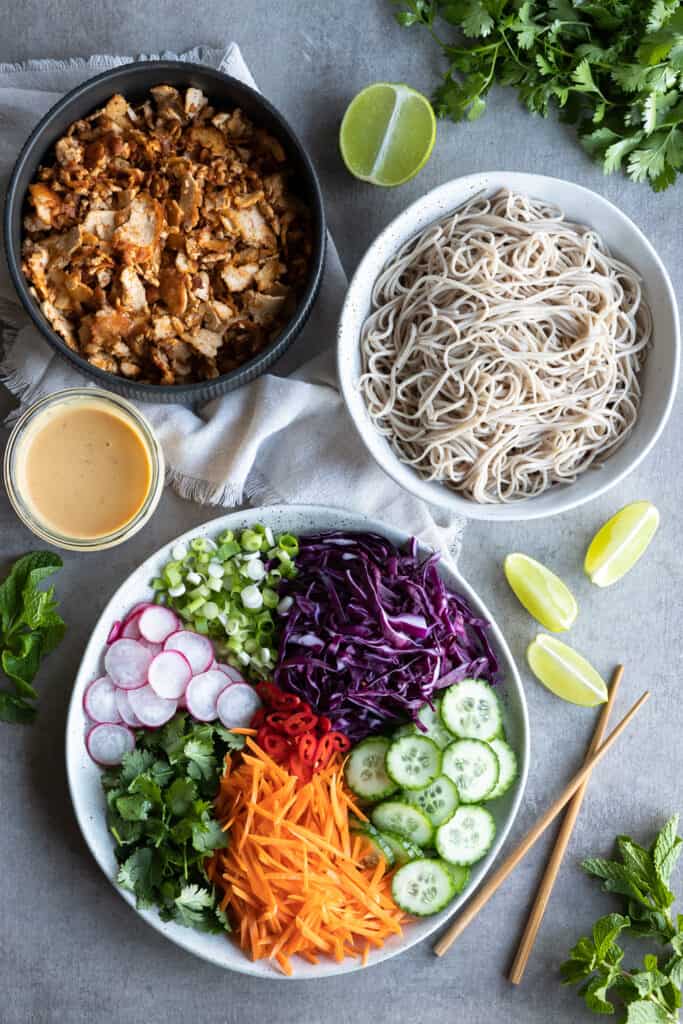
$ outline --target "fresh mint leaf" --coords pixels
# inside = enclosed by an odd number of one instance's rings
[[[10,723],[25,724],[29,724],[35,719],[36,713],[36,709],[20,697],[1,691],[0,692],[0,720]]]
[[[659,878],[664,885],[668,885],[673,871],[681,852],[682,840],[677,835],[679,820],[679,815],[675,814],[667,821],[657,836],[653,849],[652,856],[653,864]]]
[[[626,1024],[674,1024],[676,1017],[672,1017],[664,1008],[650,1001],[638,1000],[629,1004],[627,1011]]]
[[[607,981],[602,977],[595,977],[584,987],[583,994],[587,1007],[594,1012],[601,1014],[614,1014],[614,1004],[607,999],[608,985]]]
[[[605,958],[611,947],[624,929],[629,926],[629,918],[616,913],[605,916],[597,921],[593,928],[593,942],[597,958],[601,960]]]

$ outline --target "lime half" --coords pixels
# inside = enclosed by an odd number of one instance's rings
[[[530,667],[538,679],[553,693],[565,700],[583,706],[594,706],[605,702],[609,696],[605,682],[589,662],[570,647],[554,637],[540,633],[527,649],[527,659]]]
[[[627,505],[601,527],[589,545],[584,564],[584,570],[594,584],[601,587],[607,587],[617,581],[631,569],[644,553],[658,529],[660,519],[658,509],[650,502],[642,501]]]
[[[577,603],[572,593],[559,577],[539,562],[521,553],[512,553],[505,558],[504,570],[508,583],[524,608],[545,627],[554,632],[559,632],[569,629],[576,619],[578,612]]]
[[[436,119],[430,102],[423,94],[402,83],[375,83],[362,90],[349,104],[341,124],[339,140],[341,154],[348,170],[357,178],[381,186],[397,186],[413,178],[425,164],[431,154],[436,136]]]

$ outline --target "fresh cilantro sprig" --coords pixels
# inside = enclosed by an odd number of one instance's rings
[[[582,936],[560,968],[564,985],[581,983],[580,991],[589,1009],[601,1014],[614,1014],[618,1008],[626,1013],[620,1018],[627,1024],[674,1024],[679,1021],[683,980],[683,914],[673,918],[671,910],[675,897],[669,886],[672,872],[681,851],[683,841],[677,834],[679,815],[674,815],[664,826],[649,849],[645,849],[626,836],[617,837],[616,843],[619,859],[589,858],[582,865],[588,873],[602,880],[604,891],[622,896],[624,913],[612,913],[597,920],[590,937]],[[625,953],[617,941],[623,932],[653,939],[666,948],[664,953],[644,955],[642,967],[627,969],[623,963]]]
[[[108,826],[116,842],[116,856],[120,865],[117,877],[118,884],[135,894],[138,907],[157,906],[163,919],[208,932],[230,930],[227,918],[217,905],[214,893],[205,873],[205,861],[214,851],[227,845],[228,837],[213,816],[213,803],[226,752],[243,747],[244,739],[215,724],[198,724],[181,712],[159,731],[138,730],[136,749],[124,756],[121,766],[103,773],[102,782],[106,794]]]
[[[395,16],[403,27],[422,26],[434,36],[448,62],[448,68],[432,99],[438,116],[456,121],[477,119],[484,113],[492,84],[513,85],[530,111],[545,116],[555,107],[563,120],[577,125],[581,140],[588,153],[601,162],[606,175],[625,167],[633,181],[648,181],[657,192],[672,184],[683,167],[683,11],[680,0],[391,0],[400,7]]]
[[[59,643],[64,635],[65,625],[58,612],[53,586],[40,590],[39,583],[62,567],[61,557],[47,551],[36,551],[27,554],[16,561],[0,586],[0,664],[10,686],[0,689],[0,720],[15,723],[29,723],[35,718],[38,693],[32,684],[43,657]]]

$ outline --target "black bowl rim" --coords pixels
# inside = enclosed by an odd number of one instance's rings
[[[227,390],[226,385],[232,381],[235,388],[251,380],[278,359],[294,341],[307,321],[321,285],[326,249],[326,222],[319,178],[308,152],[282,113],[259,92],[239,79],[210,66],[188,61],[161,60],[157,61],[135,61],[109,69],[86,80],[68,92],[49,109],[30,133],[19,153],[11,174],[5,198],[3,224],[6,261],[13,284],[21,302],[32,321],[53,348],[86,375],[99,381],[103,387],[125,394],[129,392],[142,400],[168,400],[175,397],[178,402],[202,401],[214,387],[215,397]],[[161,85],[164,73],[183,71],[218,80],[247,94],[275,120],[304,167],[313,201],[313,220],[316,227],[313,257],[309,281],[299,300],[295,312],[272,344],[261,350],[250,360],[218,377],[181,385],[160,385],[140,383],[100,369],[69,348],[61,337],[44,318],[21,270],[21,253],[17,251],[13,238],[12,221],[16,205],[25,202],[25,191],[20,194],[19,178],[27,161],[37,147],[46,128],[71,105],[85,96],[97,85],[106,80],[114,84],[122,78],[151,69],[159,72]]]

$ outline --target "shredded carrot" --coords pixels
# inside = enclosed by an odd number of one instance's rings
[[[229,731],[235,734],[252,737],[257,735],[258,730],[250,728],[244,727],[232,727]]]
[[[249,749],[237,763],[227,757],[216,803],[216,814],[223,827],[230,826],[230,846],[215,852],[207,867],[208,876],[222,893],[221,904],[234,924],[240,945],[254,960],[268,958],[289,976],[293,970],[291,958],[298,955],[310,963],[318,963],[321,956],[338,960],[357,955],[366,964],[371,948],[378,948],[393,934],[400,935],[404,914],[391,900],[390,878],[383,859],[370,868],[362,862],[368,847],[363,838],[349,830],[349,813],[357,811],[344,786],[341,755],[334,755],[327,766],[302,784],[268,756],[244,731]]]

